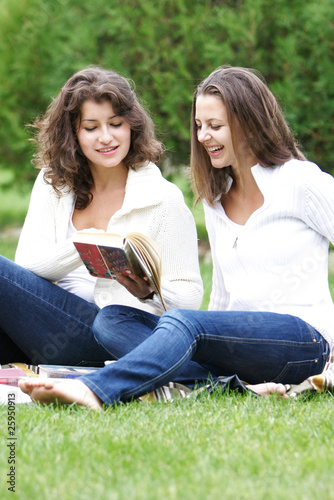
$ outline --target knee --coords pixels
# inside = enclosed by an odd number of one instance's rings
[[[120,305],[111,305],[103,308],[99,311],[95,319],[92,327],[94,335],[97,341],[104,345],[105,341],[110,342],[112,338],[118,339],[125,336],[127,332],[140,329],[144,326],[154,330],[159,318],[152,314],[132,307]]]
[[[101,320],[105,320],[119,316],[129,316],[131,313],[133,309],[132,307],[121,305],[116,305],[118,304],[114,305],[109,305],[102,308],[98,313],[97,318],[100,318]]]
[[[2,297],[9,297],[9,295],[16,294],[16,285],[20,285],[25,276],[28,271],[24,269],[20,266],[12,261],[0,255],[0,291]]]
[[[184,327],[188,329],[193,330],[194,324],[195,323],[194,318],[194,314],[196,311],[185,309],[172,309],[162,314],[164,315],[160,318],[159,325],[163,325],[171,324],[176,327],[183,329]]]
[[[12,261],[1,255],[0,256],[0,275],[3,276],[10,276],[12,275],[14,271],[16,271],[20,268],[17,264]]]
[[[96,316],[92,326],[93,333],[97,341],[103,345],[105,338],[110,338],[112,332],[116,331],[122,320],[127,314],[127,307],[119,305],[110,305],[112,306],[107,306],[101,309]]]

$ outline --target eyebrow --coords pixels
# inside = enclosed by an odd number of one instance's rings
[[[91,122],[95,122],[100,120],[96,119],[93,119],[85,118],[81,120],[83,121],[82,122],[86,121]],[[119,115],[114,115],[108,118],[108,120],[110,120],[114,118],[119,117]]]
[[[223,122],[224,120],[220,118],[216,118],[212,117],[214,118],[209,118],[209,119],[205,121],[209,122],[217,120],[215,121],[219,121]],[[200,119],[195,117],[195,121],[201,121]]]

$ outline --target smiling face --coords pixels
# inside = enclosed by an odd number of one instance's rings
[[[205,148],[210,158],[212,166],[216,168],[222,168],[236,165],[237,161],[232,141],[231,131],[227,117],[226,108],[221,98],[211,94],[200,94],[196,100],[196,108],[195,119],[197,130],[197,139]]]
[[[91,169],[109,168],[118,167],[124,168],[123,160],[127,155],[129,151],[131,143],[131,131],[129,123],[122,117],[117,115],[114,111],[112,105],[109,101],[98,102],[91,100],[86,100],[81,107],[81,120],[78,126],[77,133],[77,138],[82,151],[87,159]]]

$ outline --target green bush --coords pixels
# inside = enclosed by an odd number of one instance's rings
[[[279,98],[287,117],[310,158],[326,170],[332,171],[334,158],[332,145],[334,114],[334,104],[332,79],[334,7],[332,0],[294,0],[224,0],[127,0],[121,1],[83,0],[0,0],[0,44],[2,48],[0,63],[0,117],[2,125],[0,132],[1,165],[13,168],[20,178],[34,178],[30,162],[32,151],[25,126],[44,110],[70,75],[88,64],[96,64],[114,69],[135,80],[138,93],[151,112],[160,137],[166,144],[173,164],[187,164],[189,155],[189,116],[193,91],[197,83],[217,66],[225,64],[255,67],[263,73],[270,87]]]

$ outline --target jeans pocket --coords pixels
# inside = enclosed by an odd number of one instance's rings
[[[298,384],[302,382],[309,377],[317,374],[321,373],[322,369],[322,362],[317,358],[313,358],[315,359],[308,360],[288,362],[286,364],[279,374],[271,381],[273,382],[287,384]]]

